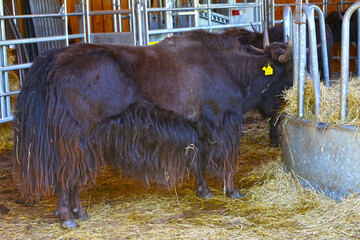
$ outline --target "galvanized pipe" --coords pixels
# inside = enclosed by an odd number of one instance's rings
[[[133,36],[134,42],[133,42],[135,46],[137,43],[137,37],[136,39],[137,34],[137,30],[135,18],[134,16],[136,16],[135,13],[135,0],[132,0],[131,11],[131,15],[133,16],[130,20],[131,24],[132,22],[133,30]]]
[[[118,31],[117,22],[117,18],[116,14],[113,14],[113,24],[114,32],[117,32]],[[116,10],[116,5],[115,0],[112,0],[112,9],[115,10]]]
[[[299,23],[296,23],[300,25],[298,28],[299,28],[299,48],[298,53],[299,51],[298,66],[298,91],[299,113],[299,117],[302,118],[303,117],[304,109],[304,96],[305,76],[306,56],[306,22],[302,22],[302,19],[306,20],[306,15],[301,12],[299,13],[303,16],[302,17]]]
[[[352,15],[355,11],[356,10],[360,8],[360,2],[357,2],[350,6],[345,13],[343,17],[342,23],[342,27],[341,50],[341,91],[340,102],[341,100],[340,106],[341,104],[340,115],[341,121],[344,122],[347,115],[347,92],[349,73],[349,41],[350,43],[349,35],[349,31],[350,19]],[[358,41],[359,43],[359,39],[358,37]]]
[[[314,89],[315,107],[315,113],[316,117],[318,117],[320,112],[320,106],[321,102],[320,95],[320,84],[318,68],[317,53],[317,48],[315,32],[315,28],[314,13],[309,6],[304,4],[302,8],[304,13],[306,14],[308,26],[309,37],[310,57],[310,61],[312,72],[313,85]]]
[[[53,41],[66,40],[66,36],[64,35],[60,36],[42,37],[34,38],[18,39],[10,40],[0,41],[0,46],[8,46],[14,44],[19,44],[36,43],[40,42]],[[83,34],[72,34],[67,36],[69,37],[67,38],[72,39],[83,38]]]
[[[324,79],[325,85],[329,87],[330,85],[329,67],[328,64],[327,44],[326,36],[325,23],[324,16],[321,10],[318,6],[314,5],[312,5],[311,4],[310,9],[314,10],[317,12],[320,25],[320,34],[321,42],[322,58],[324,75]]]
[[[283,12],[283,22],[284,38],[284,42],[287,42],[287,36],[289,36],[292,41],[292,12],[290,7],[289,6],[285,6]]]
[[[67,7],[67,0],[64,0],[64,16],[65,20],[64,18],[65,30],[66,42],[66,46],[69,46],[69,35],[68,22]]]
[[[3,94],[0,98],[1,116],[1,118],[5,118],[10,116],[11,115],[10,110],[10,100],[8,96],[3,95],[10,91],[9,90],[8,77],[8,73],[3,71],[0,71],[0,94]],[[6,46],[2,46],[1,49],[0,58],[1,62],[1,66],[6,66],[7,64],[7,51]],[[1,41],[6,39],[5,28],[5,20],[1,20],[0,22],[1,34],[0,32],[1,37]],[[4,15],[4,12],[3,1],[1,0],[0,5],[0,15]]]
[[[53,17],[61,17],[64,15],[57,13],[53,13],[49,14],[28,14],[24,15],[8,16],[0,16],[0,19],[27,19],[36,18]],[[68,13],[68,16],[80,16],[83,14],[79,13]]]
[[[192,27],[187,27],[185,28],[166,29],[154,30],[149,30],[148,33],[149,35],[154,34],[158,34],[173,33],[191,31],[195,29]],[[223,29],[239,27],[246,27],[251,25],[248,23],[244,23],[242,24],[235,24],[219,25],[211,26],[211,30],[212,29]],[[198,29],[209,30],[210,28],[209,26],[199,26],[195,28]]]
[[[142,17],[143,7],[141,3],[140,4],[140,0],[136,0],[135,5],[135,11],[137,23],[137,26],[136,24],[138,35],[137,33],[138,38],[137,45],[145,45],[143,44],[142,29]]]
[[[90,5],[89,0],[86,0],[86,10],[85,8],[86,15],[87,25],[86,23],[87,27],[87,35],[88,39],[87,42],[90,43],[91,43],[91,28],[90,13]]]
[[[144,34],[146,39],[145,40],[145,44],[148,45],[149,45],[149,36],[148,32],[149,26],[148,18],[149,14],[148,16],[147,5],[147,1],[144,1],[144,6],[145,22],[145,29],[144,27],[145,34]]]
[[[119,32],[122,32],[122,15],[120,14],[118,14],[118,22]],[[119,0],[117,0],[117,10],[121,10],[121,1]]]
[[[151,12],[156,12],[175,11],[192,11],[199,10],[218,9],[238,8],[240,9],[242,8],[261,7],[261,5],[257,3],[246,3],[248,4],[244,4],[238,5],[239,4],[233,5],[227,4],[215,5],[205,6],[193,7],[173,8],[164,8],[166,7],[160,8],[148,8],[148,11]],[[126,10],[121,10],[124,11]]]

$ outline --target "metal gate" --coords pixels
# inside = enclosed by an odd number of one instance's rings
[[[110,0],[112,9],[92,11],[89,0],[79,0],[75,6],[70,6],[69,1],[65,0],[61,1],[57,0],[28,0],[22,2],[23,14],[18,13],[17,1],[0,0],[0,105],[0,123],[8,122],[13,120],[13,108],[16,96],[19,92],[26,70],[31,66],[32,62],[37,55],[49,49],[67,46],[76,42],[101,43],[114,43],[134,45],[146,45],[153,44],[168,36],[195,29],[203,29],[211,31],[222,31],[227,28],[240,27],[250,27],[250,22],[258,31],[262,29],[263,10],[262,0],[126,0]],[[104,15],[112,16],[112,22],[113,28],[112,32],[92,32],[93,17]],[[78,29],[75,33],[69,26],[70,19],[78,25]],[[128,21],[129,27],[128,31],[123,31],[122,21]],[[25,30],[25,34],[21,34],[21,25]],[[68,10],[72,8],[76,9],[72,13]]]

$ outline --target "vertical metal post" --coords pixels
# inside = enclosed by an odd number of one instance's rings
[[[86,36],[87,36],[86,29],[86,19],[85,14],[86,16],[85,7],[85,2],[84,4],[83,0],[78,0],[78,4],[81,4],[82,20],[83,36],[83,40],[85,43],[88,42]]]
[[[128,6],[129,10],[131,7],[132,12],[131,10],[131,14],[129,14],[129,28],[130,32],[134,32],[133,28],[133,24],[132,20],[134,15],[133,12],[133,5],[131,0],[128,0]]]
[[[321,102],[320,95],[320,82],[318,69],[317,52],[317,48],[315,32],[315,28],[314,13],[308,5],[303,5],[303,10],[306,15],[308,24],[309,39],[310,55],[310,62],[312,71],[313,85],[314,90],[315,106],[315,111],[316,117],[318,117],[320,112],[320,106]]]
[[[316,11],[318,15],[319,22],[321,43],[322,57],[323,69],[324,75],[324,79],[325,85],[329,87],[330,85],[329,67],[328,64],[327,44],[326,37],[325,23],[324,16],[321,10],[318,6],[314,5],[310,6],[310,8],[312,11]]]
[[[302,16],[301,20],[302,21],[298,23],[299,25],[299,48],[298,53],[299,51],[298,66],[298,70],[299,74],[298,76],[299,82],[298,80],[299,102],[299,117],[301,118],[303,117],[304,109],[304,96],[305,76],[306,56],[306,23],[305,21],[306,17]],[[300,12],[301,15],[305,15],[304,14]]]
[[[117,18],[116,14],[113,14],[113,24],[114,32],[118,32],[117,22]],[[115,0],[112,0],[112,9],[115,10],[116,8],[116,4]]]
[[[137,44],[135,45],[144,45],[143,40],[143,35],[142,37],[143,32],[142,27],[142,18],[143,6],[140,1],[141,0],[136,0],[135,5],[136,24],[137,34]]]
[[[294,49],[296,53],[298,61],[298,66],[294,67],[293,71],[297,70],[298,71],[298,75],[294,72],[293,72],[294,82],[295,83],[297,78],[298,80],[298,102],[299,106],[298,111],[299,118],[303,118],[304,98],[304,92],[305,70],[305,64],[304,66],[305,61],[302,60],[305,54],[303,53],[305,50],[305,43],[302,37],[304,36],[305,31],[304,24],[302,20],[303,19],[302,6],[302,1],[300,0],[296,0],[296,5],[294,15],[294,25],[298,26],[293,28],[293,32],[294,30],[294,44],[296,45],[297,43],[298,48],[294,47]],[[293,67],[295,63],[293,63]]]
[[[136,5],[135,1],[137,0],[132,0],[131,7],[131,12],[132,18],[131,16],[130,22],[132,22],[133,30],[133,37],[134,41],[133,44],[136,45],[137,45],[137,31],[136,18],[135,9]]]
[[[283,12],[283,20],[284,38],[284,42],[287,42],[287,36],[289,36],[292,41],[292,12],[290,7],[289,6],[285,6]]]
[[[149,45],[149,36],[148,32],[149,26],[149,15],[147,7],[147,1],[145,0],[143,4],[144,4],[144,8],[143,15],[145,22],[144,30],[145,34],[144,35],[146,39],[145,40],[145,45]]]
[[[122,32],[122,15],[120,14],[118,14],[118,24],[119,32]],[[121,1],[119,0],[117,0],[117,10],[121,10]]]
[[[349,72],[349,47],[350,43],[349,32],[349,27],[351,15],[358,9],[360,8],[360,2],[356,2],[349,7],[345,13],[344,17],[343,15],[342,26],[341,49],[341,91],[340,102],[341,100],[340,107],[341,105],[340,113],[340,117],[342,122],[344,122],[347,115],[347,92]]]
[[[194,27],[198,27],[199,23],[199,11],[197,10],[195,10],[194,21]],[[197,8],[199,4],[199,0],[194,0],[193,2],[194,6],[192,7]]]
[[[86,10],[85,8],[86,12],[87,29],[88,39],[88,43],[91,43],[91,28],[90,13],[90,5],[89,0],[86,0]]]
[[[166,11],[165,14],[165,28],[168,29],[172,29],[173,27],[172,11]],[[165,8],[172,8],[172,0],[165,0]]]
[[[1,118],[6,118],[11,116],[10,97],[8,96],[1,96],[0,98],[1,110]],[[0,94],[3,94],[9,92],[8,73],[7,71],[0,71]],[[0,55],[1,61],[1,66],[7,66],[7,48],[6,46],[2,46]],[[6,40],[5,25],[5,20],[1,19],[0,23],[1,35],[1,39],[2,41]],[[3,1],[1,0],[0,3],[0,15],[4,17],[4,12]]]
[[[65,28],[64,32],[65,30],[66,42],[66,46],[69,46],[69,37],[68,20],[67,5],[67,0],[64,0],[64,22]]]

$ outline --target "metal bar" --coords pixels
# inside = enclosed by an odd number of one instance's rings
[[[357,2],[350,6],[345,13],[343,17],[342,23],[342,27],[341,50],[341,87],[340,106],[341,106],[340,113],[340,117],[342,122],[344,122],[347,115],[347,92],[349,73],[349,44],[350,40],[349,38],[350,18],[355,11],[356,10],[360,7],[360,2]]]
[[[138,35],[137,33],[138,39],[136,46],[137,45],[143,45],[142,28],[142,16],[141,16],[143,8],[142,7],[142,3],[141,5],[140,0],[136,0],[135,5],[135,11],[137,23],[137,26],[136,24]]]
[[[84,4],[83,0],[78,0],[78,4],[81,4],[81,14],[82,20],[83,34],[82,32],[83,36],[83,40],[86,44],[87,40],[87,36],[86,25],[86,19],[85,2]],[[69,14],[67,15],[71,16],[71,14]],[[69,38],[71,36],[70,34]]]
[[[86,10],[85,8],[86,13],[86,17],[87,25],[86,23],[87,29],[88,38],[87,42],[90,43],[91,43],[91,28],[90,13],[90,5],[89,0],[86,0]]]
[[[118,14],[118,22],[119,32],[122,32],[122,15],[120,14]],[[117,0],[117,10],[121,10],[121,1],[119,0]]]
[[[314,89],[315,107],[315,113],[317,118],[318,118],[320,111],[320,106],[321,102],[320,95],[320,84],[318,68],[317,48],[315,32],[315,28],[314,13],[309,6],[304,4],[302,8],[307,18],[309,37],[310,57],[310,61],[312,72],[313,85]]]
[[[0,118],[0,125],[2,123],[9,122],[14,120],[14,118],[15,117],[12,116],[8,117]]]
[[[133,12],[133,5],[131,1],[132,0],[128,0],[128,7],[129,9],[131,5],[131,10],[130,8],[131,13],[129,13],[129,18],[130,16],[129,23],[129,28],[130,32],[134,32],[133,28],[133,24],[132,20],[134,15]]]
[[[299,65],[298,70],[299,74],[298,79],[298,87],[299,95],[298,93],[299,103],[299,117],[301,118],[303,117],[304,109],[304,96],[305,76],[306,56],[306,27],[305,22],[302,21],[302,19],[306,19],[306,18],[302,12],[298,13],[301,14],[300,22],[296,23],[300,25],[299,28]]]
[[[145,21],[145,25],[144,29],[145,33],[145,44],[148,45],[149,45],[149,35],[148,31],[149,27],[149,21],[148,23],[149,14],[148,14],[149,12],[147,10],[147,1],[144,1],[144,5]]]
[[[320,25],[320,35],[321,41],[322,59],[323,65],[324,79],[325,85],[329,87],[330,85],[329,67],[328,64],[327,44],[326,36],[325,23],[324,16],[321,10],[318,6],[314,5],[310,6],[310,9],[317,12]]]
[[[19,64],[4,66],[0,67],[0,71],[12,71],[22,69],[28,68],[33,64],[31,63],[27,63],[23,64]]]
[[[100,15],[104,15],[121,14],[130,14],[131,12],[131,10],[129,9],[127,10],[108,10],[94,11],[90,11],[89,14],[91,16]]]
[[[254,3],[252,4],[250,3],[245,5],[237,5],[239,4],[233,5],[226,5],[224,4],[219,6],[215,5],[205,6],[193,7],[174,8],[148,8],[148,11],[151,12],[156,12],[175,11],[192,11],[199,10],[218,9],[225,9],[230,8],[234,9],[243,8],[247,8],[260,7],[261,5]]]
[[[0,93],[0,97],[8,96],[15,95],[20,93],[20,90],[16,91],[11,91],[4,93]]]
[[[285,6],[283,12],[283,19],[284,25],[283,23],[284,35],[284,42],[287,42],[287,36],[289,36],[292,41],[292,12],[290,7],[289,6]]]
[[[7,72],[0,71],[0,94],[2,95],[10,90],[8,90],[7,77]],[[8,97],[2,96],[0,98],[1,115],[1,119],[9,116],[7,109],[8,108],[7,101]],[[6,46],[2,46],[0,50],[1,52],[0,54],[1,66],[6,66],[7,64],[7,60],[6,62],[7,57]],[[1,36],[1,40],[5,40],[5,35],[6,37],[5,30],[5,20],[1,19],[3,20],[0,20]],[[3,3],[1,0],[0,7],[0,14],[4,16],[4,10]]]
[[[10,40],[0,41],[0,46],[6,46],[14,44],[22,44],[33,43],[50,41],[54,41],[65,40],[67,36],[63,35],[61,36],[42,37],[35,38],[31,38],[19,39]],[[67,37],[70,39],[83,38],[83,34],[71,34]]]
[[[66,46],[69,46],[69,36],[68,21],[67,6],[67,0],[63,0],[64,2],[64,20],[65,30],[66,42]]]
[[[134,40],[133,44],[136,45],[137,43],[137,37],[136,39],[137,33],[136,24],[135,20],[136,21],[134,16],[136,16],[135,13],[135,0],[132,0],[132,7],[131,9],[132,13],[131,13],[133,17],[130,20],[131,24],[132,22],[133,28],[133,38]]]
[[[154,30],[149,30],[149,35],[154,34],[171,33],[184,32],[194,30],[194,28],[192,27],[187,27],[185,28],[168,29]],[[233,24],[221,25],[217,25],[210,27],[213,29],[222,29],[238,27],[244,27],[251,26],[250,23],[244,23],[242,24]],[[208,26],[199,26],[196,29],[210,30]]]
[[[114,32],[117,32],[118,31],[117,22],[117,17],[115,13],[113,15],[113,24]],[[115,10],[116,10],[116,5],[115,0],[112,0],[112,9]]]

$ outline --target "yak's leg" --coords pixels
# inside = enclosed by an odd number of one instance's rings
[[[271,105],[266,108],[266,105],[265,107],[263,106],[259,108],[259,111],[263,118],[268,119],[269,117],[269,134],[270,146],[273,147],[279,147],[281,146],[280,141],[279,124],[280,120],[277,115],[277,111],[270,110],[273,109],[279,109],[280,107],[278,102],[275,103],[275,105],[271,106]]]
[[[64,228],[73,229],[77,228],[78,224],[74,221],[73,216],[73,214],[71,210],[69,195],[69,191],[67,190],[62,189],[62,187],[58,186],[56,187],[57,203],[57,214],[59,215],[61,224]]]
[[[224,183],[224,187],[226,191],[226,195],[231,198],[234,199],[241,199],[245,197],[239,190],[235,185],[233,182],[233,180],[231,175],[230,172],[228,176],[225,176]]]
[[[279,125],[279,121],[275,122],[277,123],[271,123],[270,121],[269,132],[270,146],[273,147],[280,147],[281,145],[280,140]]]
[[[203,152],[200,157],[201,157],[201,160],[197,169],[196,170],[195,189],[197,197],[203,198],[206,199],[212,197],[213,195],[210,190],[207,183],[206,176],[205,172],[206,172],[205,158],[205,154]]]
[[[70,204],[73,214],[75,218],[81,220],[85,220],[89,219],[89,216],[86,211],[83,207],[81,203],[78,188],[76,185],[70,192],[69,194]]]

